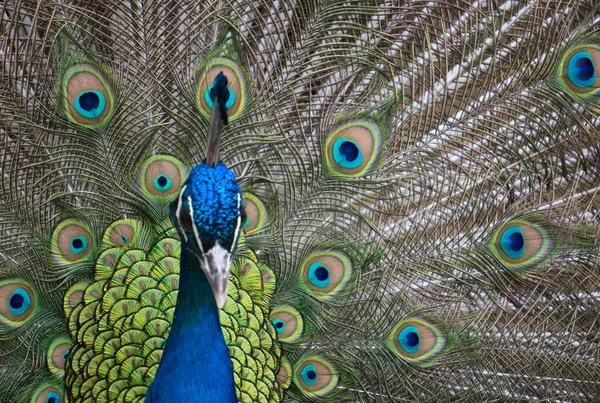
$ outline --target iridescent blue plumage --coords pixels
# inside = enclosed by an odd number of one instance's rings
[[[214,108],[207,147],[207,158],[191,171],[171,209],[172,219],[181,236],[182,246],[180,262],[180,288],[172,328],[166,343],[160,367],[146,399],[146,403],[165,402],[237,402],[232,366],[220,326],[218,308],[224,308],[227,296],[227,289],[232,259],[245,217],[241,191],[237,183],[234,173],[218,160],[218,149],[222,124],[226,124],[227,78],[221,73],[215,78],[211,94],[212,101],[219,107]]]
[[[180,289],[173,323],[157,375],[146,398],[146,402],[202,402],[206,401],[233,402],[237,401],[232,369],[219,321],[218,307],[224,307],[231,262],[243,221],[242,195],[233,172],[219,162],[214,168],[203,163],[193,169],[183,186],[180,195],[172,207],[173,221],[178,229],[182,240]]]
[[[224,341],[219,319],[219,313],[211,291],[211,286],[202,270],[198,266],[198,261],[190,249],[183,248],[181,253],[180,270],[180,286],[176,311],[157,374],[145,399],[145,403],[206,402],[232,403],[237,402],[232,366],[227,347]]]
[[[214,168],[204,164],[197,165],[191,172],[185,184],[181,199],[183,207],[193,213],[193,220],[199,237],[202,241],[202,249],[207,251],[214,246],[216,241],[230,252],[234,251],[239,229],[240,210],[242,206],[241,192],[233,172],[219,162]],[[191,199],[191,206],[188,204]]]

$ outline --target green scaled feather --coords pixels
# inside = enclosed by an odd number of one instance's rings
[[[596,401],[600,395],[598,358],[600,259],[600,34],[597,5],[590,1],[467,1],[259,0],[151,2],[46,2],[4,0],[0,28],[0,402],[141,402],[160,363],[176,304],[180,243],[168,213],[190,168],[200,163],[205,153],[211,106],[206,96],[213,76],[222,70],[230,80],[229,125],[223,130],[220,157],[238,176],[248,219],[232,267],[227,304],[219,315],[233,365],[239,401],[271,402],[369,402]]]

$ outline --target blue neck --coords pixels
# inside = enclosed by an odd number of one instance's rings
[[[182,246],[180,275],[178,299],[173,322],[157,374],[145,399],[145,403],[192,402],[237,402],[231,361],[220,325],[218,310],[209,284],[194,255]]]

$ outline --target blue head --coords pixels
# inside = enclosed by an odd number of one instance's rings
[[[172,208],[172,219],[180,234],[184,246],[195,255],[210,284],[218,307],[223,308],[227,294],[227,286],[232,258],[236,248],[240,232],[246,219],[243,206],[242,195],[234,174],[217,159],[222,125],[227,124],[226,105],[229,97],[226,76],[221,72],[214,81],[210,96],[215,106],[211,120],[207,144],[206,159],[192,170]]]
[[[239,235],[245,221],[245,216],[241,190],[232,171],[219,162],[214,168],[203,163],[195,167],[184,184],[178,198],[171,207],[172,218],[181,236],[183,247],[191,251],[196,257],[210,284],[218,307],[222,308],[225,304],[227,293],[227,284],[229,276],[232,258],[236,248]]]

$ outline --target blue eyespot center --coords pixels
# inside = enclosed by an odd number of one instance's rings
[[[207,88],[204,94],[204,99],[208,106],[212,109],[214,109],[214,104],[211,97],[215,96],[215,92],[214,87],[212,84],[211,86]],[[227,101],[225,106],[228,111],[234,104],[236,99],[236,95],[230,88],[226,88],[228,89]]]
[[[79,98],[79,103],[82,108],[88,112],[97,109],[100,103],[100,101],[99,97],[96,93],[92,92],[84,92]]]
[[[329,277],[329,272],[325,267],[321,266],[315,270],[315,274],[316,278],[320,281],[326,281]]]
[[[345,156],[347,161],[351,162],[357,159],[359,155],[359,150],[357,146],[357,145],[352,142],[348,141],[344,141],[340,146],[340,153]]]
[[[344,168],[351,169],[359,167],[363,163],[363,158],[362,153],[359,146],[353,141],[342,137],[337,139],[334,143],[333,148],[333,155],[335,162]]]
[[[70,353],[70,349],[67,349],[63,355],[62,357],[66,362]]]
[[[243,226],[245,228],[249,226],[250,225],[250,221],[247,217],[246,220]]]
[[[128,237],[124,236],[126,235],[121,235],[120,237],[121,241],[123,244],[127,244],[129,240]]]
[[[594,74],[594,66],[592,61],[588,58],[580,58],[576,63],[576,67],[580,70],[576,73],[579,80],[585,81],[590,79]]]
[[[276,318],[272,320],[272,322],[277,332],[278,333],[282,333],[285,329],[285,322],[277,318]]]
[[[71,241],[71,252],[76,254],[84,252],[87,248],[87,238],[84,236],[78,236],[80,237],[73,238]]]
[[[155,179],[153,183],[155,188],[159,191],[161,192],[165,192],[169,190],[172,187],[173,183],[171,179],[167,176],[163,174],[161,174]]]
[[[519,226],[515,226],[510,228],[506,229],[502,235],[500,242],[503,252],[510,258],[515,259],[519,259],[524,255],[525,251],[526,241],[522,230]]]
[[[46,402],[49,403],[60,403],[61,399],[59,395],[54,392],[49,392],[47,398]]]
[[[331,278],[329,269],[319,262],[315,262],[310,265],[308,272],[308,278],[311,283],[316,286],[320,288],[326,288],[330,283]]]
[[[29,307],[31,303],[31,299],[29,295],[25,289],[21,288],[16,288],[9,298],[9,307],[12,314],[17,316],[25,313]]]
[[[415,332],[410,332],[406,334],[406,342],[410,347],[414,347],[418,345],[420,340],[418,334]]]
[[[308,386],[312,386],[316,382],[318,378],[318,374],[315,368],[312,364],[310,364],[305,366],[301,373],[303,380]]]
[[[514,251],[517,252],[521,250],[524,246],[525,241],[524,240],[523,235],[517,232],[512,234],[509,237],[510,241],[509,248]]]
[[[409,353],[415,353],[418,351],[420,344],[420,339],[418,329],[414,326],[408,326],[402,330],[398,336],[398,340],[402,348]]]
[[[18,309],[22,308],[24,303],[25,299],[21,294],[13,294],[10,299],[10,304],[11,308],[16,309]]]
[[[89,119],[93,119],[97,118],[103,114],[106,105],[106,101],[104,96],[101,92],[93,90],[89,90],[81,93],[77,98],[74,105],[77,112],[84,117]]]
[[[568,66],[569,79],[573,82],[573,84],[581,88],[588,88],[595,84],[596,80],[596,71],[593,60],[589,53],[585,51],[581,51],[572,56]]]

